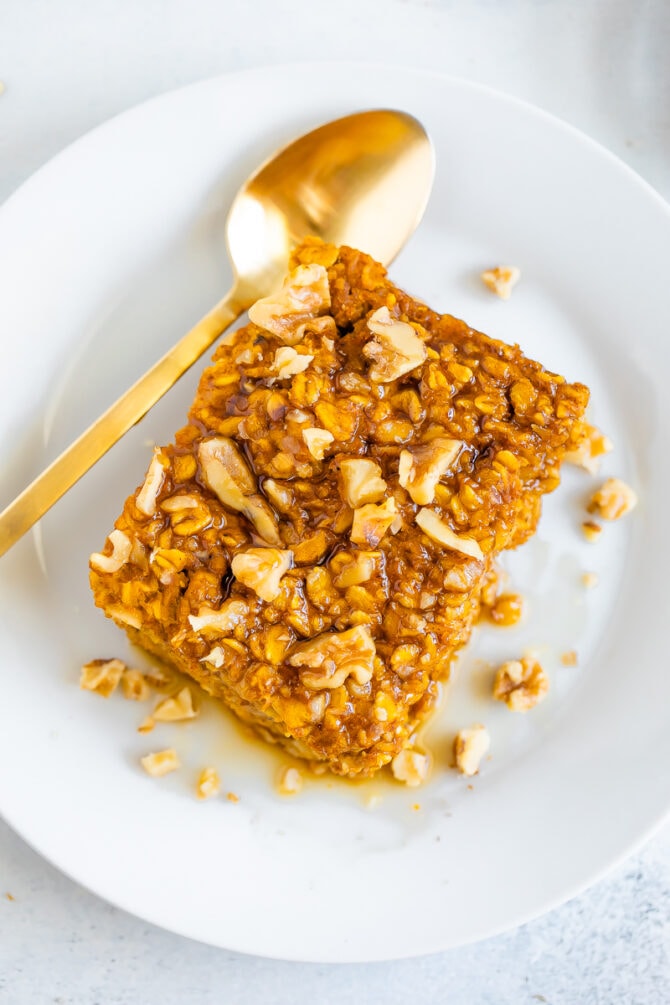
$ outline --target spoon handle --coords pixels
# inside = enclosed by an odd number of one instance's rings
[[[0,513],[0,556],[15,543],[172,387],[177,380],[250,305],[240,301],[234,288],[166,354],[111,406]]]

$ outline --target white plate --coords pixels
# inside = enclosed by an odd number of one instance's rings
[[[227,948],[291,959],[337,961],[391,958],[436,951],[516,925],[581,890],[645,838],[669,809],[670,677],[667,666],[668,466],[667,378],[669,363],[667,279],[670,223],[668,208],[638,177],[587,138],[533,108],[464,82],[395,68],[301,66],[262,70],[211,80],[153,100],[96,130],[57,157],[19,190],[0,212],[0,452],[3,504],[222,293],[229,278],[222,232],[228,203],[239,182],[274,146],[331,117],[364,107],[397,106],[418,115],[434,138],[439,171],[425,222],[391,271],[400,284],[495,336],[518,341],[529,354],[593,389],[593,416],[617,443],[604,469],[634,483],[642,499],[634,517],[606,529],[598,545],[587,545],[578,530],[592,479],[574,471],[547,504],[537,539],[508,561],[515,584],[530,595],[530,617],[519,630],[481,631],[462,660],[430,736],[436,764],[431,783],[418,794],[391,783],[308,785],[299,798],[282,800],[274,791],[277,754],[242,741],[229,720],[207,707],[202,721],[142,736],[134,730],[145,711],[117,696],[107,702],[78,690],[78,666],[89,657],[129,653],[123,636],[94,609],[87,587],[87,555],[100,547],[126,495],[142,478],[151,440],[166,442],[181,423],[198,375],[190,374],[43,522],[40,535],[24,540],[0,565],[2,728],[0,732],[0,808],[12,826],[57,866],[108,900],[169,929]],[[513,657],[526,645],[540,646],[553,683],[548,701],[524,718],[491,701],[480,657]],[[480,719],[492,732],[492,755],[472,786],[447,768],[452,731]],[[476,278],[483,266],[519,264],[523,277],[509,304],[488,295]],[[174,742],[185,768],[162,780],[149,779],[137,766],[140,754]],[[212,762],[241,801],[195,802],[194,775]],[[580,584],[582,570],[597,571],[601,585],[588,593]],[[559,653],[577,649],[579,668],[561,668]],[[364,804],[371,791],[383,797],[375,810]]]

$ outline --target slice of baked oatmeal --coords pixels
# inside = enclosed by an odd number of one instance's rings
[[[283,290],[252,307],[249,323],[221,345],[203,376],[187,423],[170,445],[156,449],[143,484],[128,500],[101,554],[91,556],[91,581],[96,604],[129,633],[130,639],[186,672],[267,738],[342,775],[370,775],[405,748],[431,707],[456,651],[467,642],[496,553],[523,543],[536,529],[543,494],[558,486],[561,460],[583,437],[588,388],[546,371],[515,347],[492,340],[449,315],[439,315],[391,284],[383,267],[359,251],[308,241],[296,251]]]

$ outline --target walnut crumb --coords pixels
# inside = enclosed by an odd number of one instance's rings
[[[124,669],[121,679],[121,684],[123,695],[127,700],[142,701],[147,700],[151,694],[151,688],[145,676],[140,670],[134,669]]]
[[[81,667],[80,686],[83,689],[96,692],[106,698],[110,696],[116,689],[127,667],[120,659],[95,659]]]
[[[606,480],[592,497],[587,508],[589,512],[597,515],[606,520],[618,520],[636,507],[638,500],[637,495],[631,487],[618,478],[611,478]]]
[[[583,534],[587,541],[593,543],[598,540],[599,537],[602,532],[603,527],[594,521],[584,521],[581,526]]]
[[[175,721],[183,721],[197,717],[197,712],[193,705],[193,699],[191,691],[188,687],[183,687],[175,696],[169,697],[160,702],[153,711],[152,716],[155,721],[164,722]]]
[[[429,760],[427,756],[415,750],[407,748],[398,753],[391,762],[392,773],[395,778],[410,787],[419,787],[425,780],[428,772]]]
[[[5,896],[8,901],[14,902],[16,898],[9,892],[5,892]],[[2,93],[1,90],[0,93]]]
[[[227,800],[232,803],[237,803],[241,800],[239,796],[233,792],[228,792],[226,796]]]
[[[561,654],[560,659],[563,666],[569,667],[573,667],[577,666],[578,662],[578,655],[575,650],[571,650],[565,652]]]
[[[586,425],[584,434],[575,447],[564,455],[564,461],[582,468],[591,474],[597,474],[602,456],[612,451],[613,445],[610,439],[595,427]]]
[[[598,575],[594,572],[584,572],[581,577],[581,581],[585,588],[589,589],[593,589],[598,585],[599,579]]]
[[[152,716],[148,716],[139,724],[137,731],[143,734],[151,732],[155,727],[155,722]]]
[[[456,767],[464,775],[471,777],[478,773],[481,761],[490,748],[490,735],[484,726],[479,723],[470,728],[460,730],[455,737],[453,748]]]
[[[520,279],[521,273],[518,267],[512,266],[500,266],[486,270],[481,273],[481,278],[483,282],[491,291],[504,300],[508,300],[511,295],[512,289]]]
[[[169,748],[162,751],[149,754],[141,758],[141,762],[142,766],[147,773],[154,777],[160,777],[176,770],[181,766],[176,752],[173,748]]]
[[[287,796],[297,795],[302,789],[304,780],[301,772],[295,767],[290,766],[284,768],[280,774],[277,787],[280,795]]]
[[[204,800],[217,795],[220,790],[220,779],[216,769],[209,767],[205,767],[202,771],[198,779],[196,787],[196,794],[198,799]]]
[[[513,711],[526,712],[543,700],[549,689],[549,679],[540,664],[531,656],[525,656],[520,660],[514,660],[508,661],[500,666],[497,671],[493,687],[493,698],[502,701]]]

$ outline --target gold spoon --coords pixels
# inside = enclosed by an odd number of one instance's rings
[[[432,187],[434,160],[431,143],[422,125],[409,114],[391,110],[374,110],[350,115],[317,128],[278,152],[252,175],[235,197],[227,221],[227,243],[235,277],[230,291],[213,309],[73,443],[0,514],[0,555],[4,554],[67,491],[172,387],[175,382],[251,304],[280,285],[292,247],[307,235],[316,235],[327,241],[357,247],[388,265],[420,222]]]

